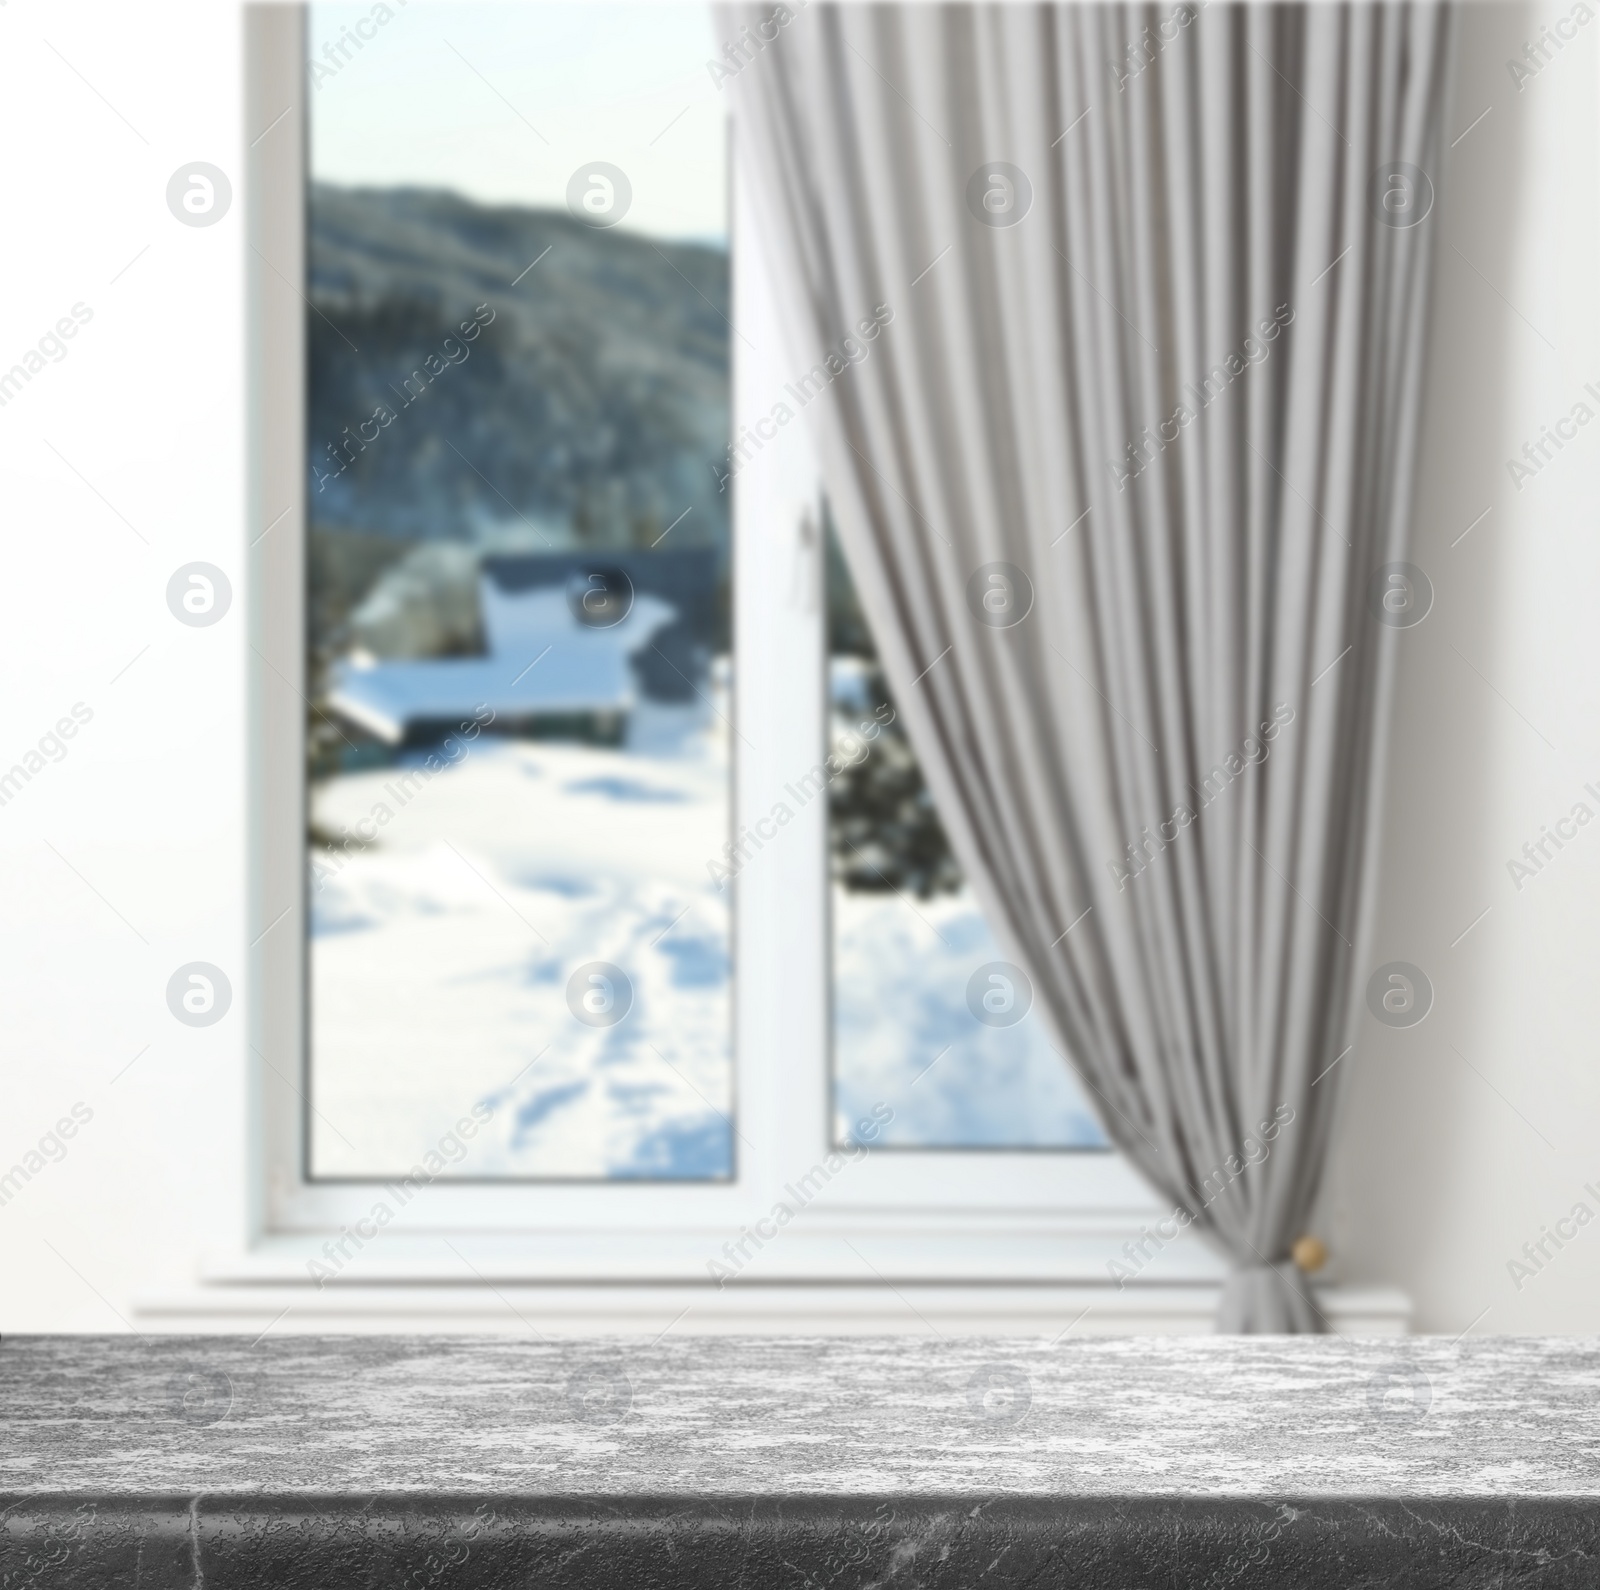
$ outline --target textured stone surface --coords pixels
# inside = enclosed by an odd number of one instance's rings
[[[13,1338],[0,1345],[0,1586],[130,1584],[456,1586],[770,1586],[967,1585],[1595,1584],[1600,1581],[1600,1343],[1539,1340],[1138,1339],[1061,1342],[668,1338],[651,1345],[426,1338],[269,1338],[252,1347],[240,1339]]]

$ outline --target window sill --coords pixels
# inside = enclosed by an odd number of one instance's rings
[[[142,1297],[135,1305],[140,1328],[174,1332],[385,1333],[424,1331],[564,1337],[602,1335],[916,1335],[1062,1338],[1095,1335],[1179,1335],[1211,1333],[1219,1292],[1218,1282],[1109,1284],[745,1283],[718,1288],[710,1284],[576,1284],[497,1280],[460,1283],[460,1266],[450,1280],[345,1281],[317,1287],[303,1275],[233,1275]],[[1315,1288],[1332,1328],[1342,1336],[1391,1337],[1408,1334],[1412,1303],[1399,1288],[1377,1285],[1328,1285]]]

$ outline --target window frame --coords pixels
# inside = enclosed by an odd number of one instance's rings
[[[305,298],[307,157],[304,8],[257,4],[246,7],[246,126],[266,126],[287,102],[296,110],[248,149],[249,303],[251,371],[251,938],[247,1180],[250,1228],[239,1252],[213,1261],[217,1275],[291,1277],[343,1243],[340,1281],[715,1283],[742,1244],[741,1282],[1106,1283],[1108,1262],[1165,1210],[1120,1154],[1094,1149],[897,1149],[848,1160],[831,1146],[833,1063],[827,800],[813,800],[735,878],[732,1062],[737,1134],[734,1177],[727,1181],[439,1180],[401,1199],[390,1182],[307,1180],[304,1135],[309,1034],[304,840]],[[827,731],[826,608],[818,474],[803,425],[788,426],[733,483],[736,750],[731,794],[735,833],[770,811],[785,784],[815,765]],[[733,413],[757,412],[791,373],[740,160],[732,126]],[[1162,1281],[1215,1282],[1222,1264],[1188,1236],[1168,1245],[1148,1273]],[[778,1238],[769,1213],[819,1163],[832,1174]],[[394,1213],[381,1242],[357,1241],[379,1201]]]

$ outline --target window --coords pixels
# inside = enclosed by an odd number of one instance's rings
[[[309,59],[338,64],[310,93],[308,478],[309,1170],[312,1177],[401,1177],[446,1139],[447,1177],[724,1179],[734,1174],[730,895],[707,874],[729,833],[733,671],[728,500],[713,470],[727,447],[730,384],[725,115],[703,72],[709,17],[683,8],[449,7],[398,14],[354,55],[361,7],[312,7]],[[461,1118],[478,1127],[457,1155]]]
[[[738,417],[793,377],[726,104],[704,67],[721,50],[705,7],[464,6],[324,9],[256,21],[254,112],[265,126],[312,62],[302,130],[259,147],[252,185],[258,391],[259,912],[285,923],[257,945],[257,1085],[265,1130],[259,1241],[317,1274],[327,1233],[394,1227],[342,1256],[367,1281],[494,1274],[546,1281],[1103,1281],[1104,1262],[1154,1209],[1022,1002],[948,852],[834,544],[807,435],[790,425],[731,483],[720,468]],[[850,747],[839,777],[814,776],[831,741]]]

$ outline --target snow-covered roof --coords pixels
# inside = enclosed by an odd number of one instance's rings
[[[678,616],[675,606],[651,594],[635,594],[624,618],[604,628],[579,623],[564,588],[547,586],[508,593],[486,576],[480,590],[488,656],[338,664],[328,699],[333,709],[387,743],[399,744],[412,724],[468,722],[488,709],[496,719],[520,719],[538,715],[631,710],[638,690],[629,659]]]

